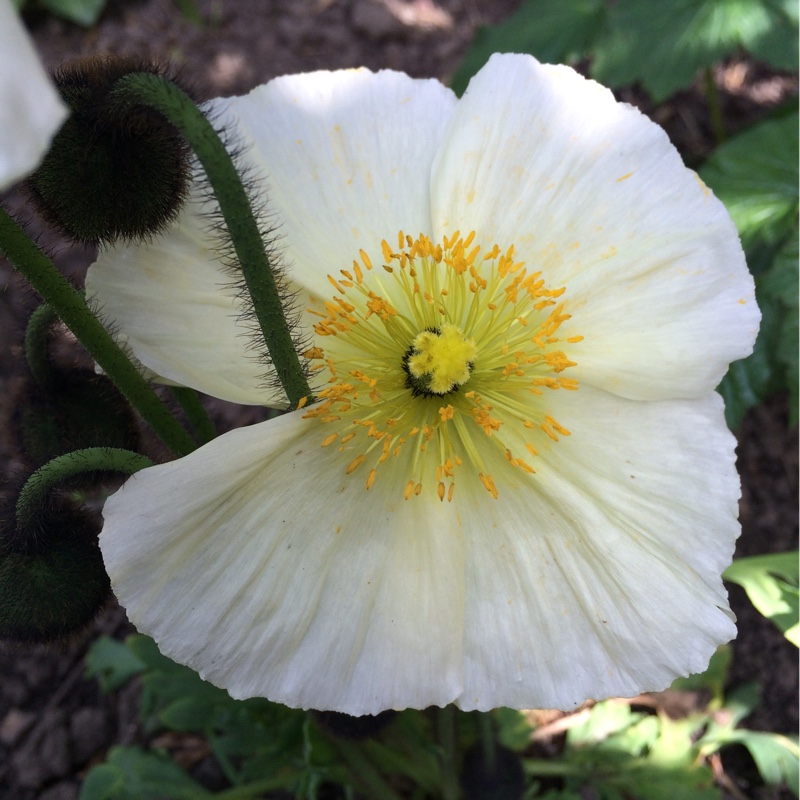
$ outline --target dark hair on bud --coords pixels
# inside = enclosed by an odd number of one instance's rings
[[[339,738],[349,740],[360,740],[376,736],[393,721],[398,712],[391,710],[387,710],[375,715],[352,716],[341,712],[329,711],[312,711],[313,718],[319,727],[330,735]]]
[[[39,643],[57,641],[86,627],[103,607],[110,595],[110,583],[96,538],[100,527],[97,517],[71,502],[60,493],[52,492],[33,517],[23,527],[18,523],[15,508],[22,481],[17,481],[20,485],[8,493],[0,509],[0,638],[23,643]]]
[[[25,183],[28,194],[43,218],[71,239],[93,244],[146,239],[160,232],[176,218],[187,196],[192,176],[191,150],[179,132],[151,107],[118,101],[111,94],[117,81],[128,74],[145,72],[174,80],[162,65],[131,57],[106,56],[83,58],[63,66],[53,77],[71,114],[54,139],[51,148],[39,168]]]

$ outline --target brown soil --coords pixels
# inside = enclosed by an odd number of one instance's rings
[[[241,93],[275,76],[291,72],[361,66],[398,68],[414,76],[449,79],[477,26],[502,19],[519,4],[519,0],[315,0],[199,0],[198,6],[209,23],[201,28],[183,18],[170,0],[111,0],[98,27],[88,32],[47,15],[28,19],[47,65],[53,67],[74,56],[101,53],[149,55],[180,65],[201,98]],[[120,636],[131,630],[120,609],[112,605],[87,633],[58,648],[0,646],[0,798],[11,800],[75,800],[82,775],[114,744],[145,741],[137,719],[135,685],[110,697],[102,696],[94,682],[83,677],[83,654],[100,631]],[[743,483],[741,514],[743,530],[736,555],[791,550],[797,546],[798,466],[797,432],[788,430],[786,397],[777,397],[748,414],[739,432],[739,466]],[[743,592],[732,586],[731,602],[739,618],[739,635],[735,642],[731,684],[757,680],[763,688],[763,702],[749,721],[750,727],[783,732],[797,731],[797,651],[753,609]],[[717,71],[727,125],[732,130],[765,113],[790,92],[796,92],[796,81],[740,59]],[[691,159],[703,156],[711,146],[705,103],[698,91],[685,91],[655,110],[632,89],[622,94],[664,125],[679,148]],[[0,261],[0,350],[0,391],[7,400],[13,382],[22,323],[35,302],[32,292]],[[79,281],[92,256],[91,251],[59,242],[34,219],[30,229],[42,235],[62,271]],[[226,426],[255,421],[255,412],[216,405],[213,411]],[[0,435],[0,468],[6,472],[16,465],[8,438]],[[5,198],[11,209],[23,210],[22,198],[14,190]]]

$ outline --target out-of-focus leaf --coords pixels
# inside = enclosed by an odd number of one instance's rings
[[[567,741],[571,746],[580,745],[588,745],[602,741],[612,734],[622,730],[640,719],[642,715],[633,713],[627,703],[615,700],[608,700],[594,705],[583,722],[570,728],[567,735]]]
[[[582,57],[602,27],[606,12],[603,0],[526,0],[518,10],[500,24],[479,29],[451,83],[453,90],[461,96],[471,77],[485,64],[491,54],[497,52],[530,53],[544,63],[572,63]]]
[[[790,391],[793,424],[797,421],[797,242],[799,200],[798,193],[798,113],[794,112],[762,122],[718,148],[700,172],[700,176],[726,205],[737,226],[746,252],[748,263],[757,280],[757,297],[762,313],[761,330],[752,356],[733,364],[719,388],[726,402],[726,417],[731,428],[737,427],[747,409],[783,387]]]
[[[717,389],[725,401],[725,415],[729,428],[733,430],[738,428],[747,410],[761,402],[780,388],[780,381],[775,369],[776,361],[775,355],[780,335],[782,310],[779,304],[769,299],[764,299],[759,304],[762,314],[761,328],[752,354],[745,359],[733,363]]]
[[[497,725],[497,730],[498,741],[506,748],[517,751],[525,749],[530,744],[532,732],[532,728],[525,715],[521,712],[513,709],[503,707],[496,709],[493,713],[493,717]]]
[[[724,731],[717,731],[712,735],[701,740],[704,751],[711,752],[727,745],[738,744],[744,745],[750,753],[765,783],[772,785],[786,784],[796,797],[800,792],[798,773],[800,766],[800,751],[796,737],[791,737],[778,734],[742,729],[735,729]]]
[[[89,784],[89,791],[107,789],[105,794],[86,794],[83,789],[79,800],[146,800],[203,800],[210,799],[213,795],[191,778],[166,756],[142,751],[136,747],[116,747],[109,750],[108,761],[88,774],[85,784]],[[109,783],[113,774],[120,782]],[[97,770],[102,771],[99,779],[93,775]]]
[[[700,177],[725,204],[736,225],[748,256],[752,256],[754,248],[770,245],[777,249],[783,244],[797,225],[799,203],[798,196],[798,112],[768,120],[758,124],[719,147],[700,171]]]
[[[797,15],[789,9],[787,0],[619,0],[610,5],[606,33],[595,43],[592,76],[609,86],[618,87],[638,81],[649,91],[654,101],[659,102],[689,83],[699,68],[712,65],[742,47],[780,68],[795,69],[797,61]]]
[[[789,402],[790,424],[795,427],[798,423],[798,388],[800,384],[800,373],[798,361],[800,350],[798,328],[798,306],[800,295],[800,288],[798,284],[798,261],[800,254],[800,238],[796,228],[792,235],[775,257],[771,267],[758,283],[762,295],[782,305],[782,310],[775,354],[775,358],[782,369],[783,376],[782,385],[789,393]]]
[[[772,621],[794,645],[800,646],[800,624],[797,617],[800,612],[800,604],[798,600],[798,551],[774,554],[738,559],[722,574],[724,578],[743,587],[751,601],[760,613]]]
[[[50,11],[55,14],[84,27],[92,27],[98,20],[107,0],[41,0],[42,5]]]
[[[105,636],[97,640],[88,651],[85,661],[87,675],[98,678],[102,691],[107,692],[113,691],[124,685],[135,675],[145,670],[146,664],[131,652],[125,644]]]
[[[81,787],[78,800],[113,800],[121,796],[123,792],[125,777],[123,772],[117,767],[106,764],[101,764],[94,767],[88,774]]]

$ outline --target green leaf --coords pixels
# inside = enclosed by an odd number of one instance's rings
[[[497,734],[498,740],[504,747],[516,751],[524,750],[531,743],[532,728],[526,717],[522,712],[504,707],[494,709],[492,716],[497,725]]]
[[[216,708],[207,702],[204,697],[194,695],[179,699],[169,705],[159,713],[159,718],[164,725],[173,730],[185,732],[203,732],[212,726],[216,716]]]
[[[470,78],[484,65],[492,53],[500,52],[530,53],[541,61],[549,63],[573,63],[582,57],[601,28],[606,14],[603,0],[526,0],[519,9],[500,24],[478,30],[451,83],[453,90],[460,95],[466,88]]]
[[[724,203],[736,224],[752,270],[752,261],[758,250],[769,246],[775,251],[783,245],[797,225],[798,211],[800,207],[798,187],[798,111],[782,117],[761,122],[722,145],[714,152],[699,174],[702,179]]]
[[[117,767],[107,764],[101,764],[94,767],[87,775],[81,787],[78,800],[112,800],[122,796],[125,780],[125,773]]]
[[[774,356],[781,370],[782,376],[781,386],[789,391],[790,424],[795,427],[798,423],[798,387],[800,383],[800,371],[798,367],[798,358],[800,351],[798,343],[798,304],[800,293],[798,282],[799,236],[796,228],[792,235],[775,257],[772,266],[759,282],[759,287],[763,296],[781,304],[779,329]]]
[[[124,685],[135,675],[145,670],[146,664],[129,650],[126,645],[109,637],[105,636],[99,639],[90,647],[85,660],[87,676],[98,678],[102,691],[107,692],[113,691]]]
[[[757,280],[757,299],[762,312],[761,330],[752,356],[733,364],[719,388],[726,402],[726,417],[731,428],[737,427],[747,409],[761,401],[777,389],[786,388],[790,391],[792,422],[797,423],[798,350],[797,345],[797,220],[800,203],[798,196],[798,112],[762,122],[717,149],[699,175],[724,202],[736,224],[746,251],[748,263]]]
[[[210,799],[212,795],[184,772],[166,755],[146,752],[136,747],[114,747],[109,752],[107,764],[123,773],[125,782],[123,792],[112,796],[121,800],[162,800],[166,798],[173,800],[203,800]]]
[[[798,618],[800,607],[798,596],[798,551],[788,553],[773,554],[737,559],[723,574],[723,578],[743,587],[751,601],[760,613],[772,621],[794,645],[800,646],[800,625]]]
[[[570,746],[581,745],[591,745],[602,741],[611,735],[626,728],[640,719],[642,715],[633,713],[627,703],[615,700],[608,700],[597,704],[593,706],[584,722],[569,729],[567,736],[567,741]]]
[[[784,69],[795,69],[797,61],[797,19],[786,0],[618,0],[609,7],[607,33],[595,45],[592,75],[598,80],[614,88],[640,81],[656,103],[660,102],[677,90],[688,85],[699,68],[709,66],[733,53],[740,47],[751,50],[757,55]]]
[[[107,0],[41,0],[43,6],[53,13],[84,27],[91,27],[97,22]]]
[[[752,354],[746,358],[732,363],[722,382],[717,388],[725,402],[725,414],[727,423],[730,429],[735,430],[740,424],[747,410],[761,402],[780,387],[780,378],[776,371],[776,351],[778,347],[781,328],[782,309],[775,301],[764,299],[759,301],[762,317],[761,327]]]
[[[790,737],[778,734],[739,729],[719,733],[713,743],[717,748],[735,744],[744,745],[749,751],[765,783],[772,785],[786,784],[796,797],[800,792],[800,786],[798,786],[798,771],[800,767],[800,749],[798,748],[797,737]]]

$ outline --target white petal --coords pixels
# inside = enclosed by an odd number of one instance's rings
[[[697,401],[647,402],[628,401],[585,387],[577,392],[559,392],[558,421],[573,433],[547,449],[533,462],[538,472],[509,492],[495,476],[501,497],[488,510],[480,495],[462,496],[467,547],[467,609],[465,623],[465,692],[458,702],[465,709],[499,706],[572,708],[590,697],[626,696],[666,687],[675,677],[704,670],[716,647],[736,635],[720,574],[730,562],[739,528],[736,517],[739,485],[734,466],[734,439],[725,426],[721,400],[716,393]]]
[[[333,293],[326,274],[349,268],[363,247],[379,262],[381,238],[394,239],[400,226],[416,233],[429,228],[430,212],[428,194],[430,163],[455,100],[450,90],[431,80],[414,80],[400,73],[352,70],[333,73],[325,72],[279,78],[245,96],[213,101],[207,105],[219,123],[230,127],[234,144],[245,149],[241,160],[250,167],[249,181],[264,180],[270,224],[278,224],[292,281],[326,297]],[[230,275],[221,268],[208,222],[190,205],[170,232],[147,245],[115,247],[102,253],[87,275],[87,289],[145,366],[164,378],[230,401],[249,404],[284,405],[284,392],[264,379],[268,370],[250,347],[252,337],[247,324],[240,321],[241,307]]]
[[[415,236],[430,229],[429,181],[431,164],[456,100],[453,93],[436,80],[415,80],[399,72],[360,69],[335,72],[318,72],[278,78],[244,96],[218,100],[209,104],[223,124],[229,119],[235,121],[235,141],[245,144],[244,157],[256,175],[266,179],[268,207],[275,213],[284,241],[293,280],[325,298],[332,293],[327,274],[338,276],[340,269],[349,269],[363,248],[377,265],[381,257],[380,242],[386,238],[394,247],[400,228]]]
[[[57,132],[67,115],[67,111],[50,80],[45,73],[30,40],[9,0],[0,0],[0,191],[34,170],[48,149],[53,135]]]
[[[357,715],[395,708],[448,704],[458,695],[461,685],[461,641],[464,601],[463,539],[447,508],[438,501],[403,500],[403,476],[385,475],[367,492],[362,474],[345,475],[345,467],[354,455],[319,446],[326,432],[297,413],[227,434],[185,458],[140,472],[107,502],[100,543],[115,592],[138,629],[153,636],[165,654],[196,669],[206,679],[229,690],[234,697],[261,696],[296,707],[336,710]]]
[[[736,229],[725,209],[693,172],[685,168],[663,130],[630,106],[617,103],[609,91],[566,67],[541,65],[529,56],[494,56],[472,82],[457,108],[433,170],[432,207],[435,233],[475,229],[486,248],[514,245],[530,271],[540,271],[552,287],[567,286],[564,298],[572,319],[558,334],[586,337],[574,354],[583,380],[626,397],[645,399],[700,396],[714,389],[731,362],[750,353],[760,318]]]
[[[225,271],[219,260],[218,242],[211,220],[200,213],[208,207],[190,201],[169,232],[144,245],[121,245],[102,251],[88,272],[86,280],[87,297],[94,302],[111,328],[120,331],[120,338],[144,366],[171,383],[190,386],[213,396],[237,403],[280,406],[285,404],[285,394],[265,377],[268,369],[252,346],[255,337],[248,322],[241,319],[243,308],[231,275]]]

